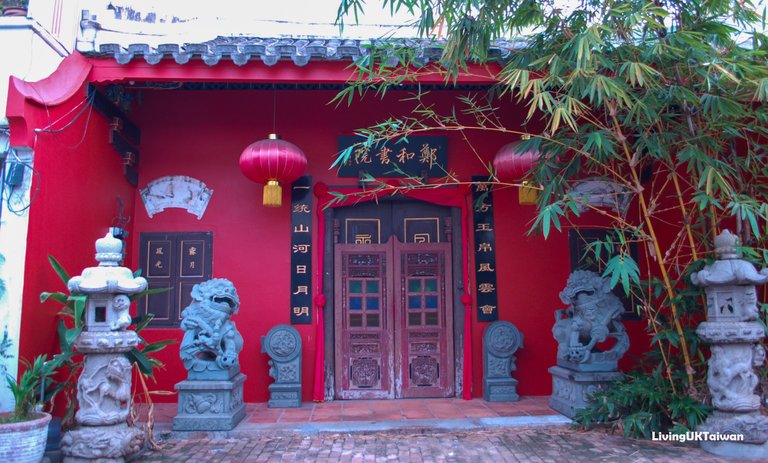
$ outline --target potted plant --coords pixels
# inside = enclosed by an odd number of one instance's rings
[[[13,412],[0,413],[0,460],[21,463],[37,463],[42,459],[46,444],[48,424],[51,419],[51,415],[43,411],[41,406],[56,393],[60,385],[55,385],[46,389],[43,382],[55,373],[58,365],[57,361],[47,361],[46,355],[40,355],[31,363],[24,360],[20,361],[26,368],[17,381],[9,375],[5,376],[15,400],[15,407]]]
[[[2,9],[2,16],[27,16],[28,0],[0,0],[0,6]]]

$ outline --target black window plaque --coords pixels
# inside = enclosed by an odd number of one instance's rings
[[[303,176],[292,184],[291,197],[291,307],[290,319],[291,324],[312,324],[312,277],[311,262],[312,254],[311,249],[312,235],[311,231],[312,219],[311,176]]]
[[[602,275],[608,261],[614,255],[608,255],[603,248],[599,261],[595,255],[594,249],[590,249],[590,243],[597,241],[605,241],[611,231],[607,229],[574,229],[569,231],[569,240],[571,271],[580,270],[589,270]],[[612,291],[620,300],[625,309],[622,315],[622,320],[640,320],[635,308],[638,303],[637,298],[626,295],[621,284],[617,284]],[[629,245],[629,254],[638,263],[638,244],[632,241]]]
[[[194,285],[212,278],[212,242],[213,234],[209,232],[146,232],[140,234],[140,267],[150,289],[171,287],[170,291],[145,296],[139,300],[139,314],[153,313],[155,317],[149,327],[177,327],[180,323],[182,310],[191,303],[191,291]]]
[[[361,171],[376,177],[423,177],[425,173],[431,177],[444,177],[448,169],[447,162],[447,136],[412,136],[404,140],[380,142],[369,148],[361,145],[353,146],[366,140],[359,136],[339,136],[338,145],[340,154],[352,146],[349,157],[345,163],[339,166],[338,177],[358,177]]]
[[[488,177],[474,176],[472,178],[474,232],[475,254],[476,295],[478,311],[478,321],[488,322],[498,320],[498,307],[494,227],[492,189],[491,185],[487,183]]]

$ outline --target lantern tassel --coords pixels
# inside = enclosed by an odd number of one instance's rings
[[[269,180],[264,187],[263,198],[263,205],[266,207],[281,207],[282,201],[282,189],[277,180]]]
[[[523,181],[518,191],[520,196],[518,197],[520,205],[535,205],[537,201],[538,195],[538,189],[530,185],[529,181]]]

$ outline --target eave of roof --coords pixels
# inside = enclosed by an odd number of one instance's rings
[[[311,62],[332,62],[355,61],[368,57],[374,50],[384,50],[384,62],[390,65],[398,64],[397,50],[408,49],[413,58],[412,64],[422,66],[439,61],[446,44],[445,40],[410,38],[417,31],[413,26],[373,23],[346,26],[343,38],[337,25],[318,22],[294,22],[269,19],[239,18],[232,10],[228,16],[206,11],[204,15],[187,12],[178,17],[156,14],[154,6],[143,4],[147,11],[131,9],[132,0],[123,0],[116,6],[99,11],[83,11],[77,43],[77,51],[96,62],[111,59],[120,65],[201,65],[210,67],[226,63],[241,67],[256,61],[270,67],[282,62],[302,67]],[[489,49],[490,61],[503,61],[517,48],[525,46],[522,40],[505,40],[494,43]]]
[[[404,47],[415,50],[414,64],[423,66],[431,62],[436,62],[441,57],[445,44],[444,40],[412,39],[394,39],[386,42],[378,39],[367,40],[327,38],[269,38],[247,37],[218,37],[215,39],[199,43],[166,43],[153,46],[148,43],[135,43],[125,46],[115,43],[101,44],[96,51],[83,51],[84,55],[96,58],[114,58],[118,64],[127,64],[138,58],[142,58],[149,64],[157,64],[164,60],[172,59],[178,64],[183,65],[194,59],[199,58],[209,66],[213,66],[224,60],[230,60],[238,66],[243,66],[254,60],[258,60],[271,67],[282,60],[291,60],[296,66],[305,66],[312,60],[326,61],[347,60],[357,60],[370,54],[372,48],[386,45],[391,50]],[[512,50],[521,46],[523,42],[511,41],[498,41],[489,50],[489,57],[494,60],[504,60],[511,54]],[[396,64],[398,59],[392,52],[387,60],[391,64]]]

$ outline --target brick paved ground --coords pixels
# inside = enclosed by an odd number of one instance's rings
[[[318,433],[256,432],[237,438],[216,439],[204,438],[160,440],[161,449],[141,455],[135,462],[205,462],[228,463],[251,462],[386,462],[390,461],[422,463],[433,462],[534,462],[538,463],[561,462],[586,463],[609,462],[633,463],[650,462],[691,462],[704,463],[739,460],[727,460],[710,455],[691,445],[632,440],[596,431],[583,432],[564,427],[496,429],[462,431],[404,430],[369,433]]]
[[[233,463],[248,462],[451,462],[492,463],[503,462],[610,463],[671,462],[705,463],[729,461],[706,453],[692,444],[632,440],[598,431],[584,432],[570,428],[568,420],[548,408],[548,397],[523,397],[519,402],[491,403],[480,400],[432,399],[389,401],[339,401],[319,403],[304,403],[298,409],[270,409],[264,404],[247,404],[246,417],[233,431],[214,433],[172,432],[172,421],[177,412],[176,404],[156,404],[153,414],[160,450],[144,453],[133,461],[150,463],[159,462]]]

